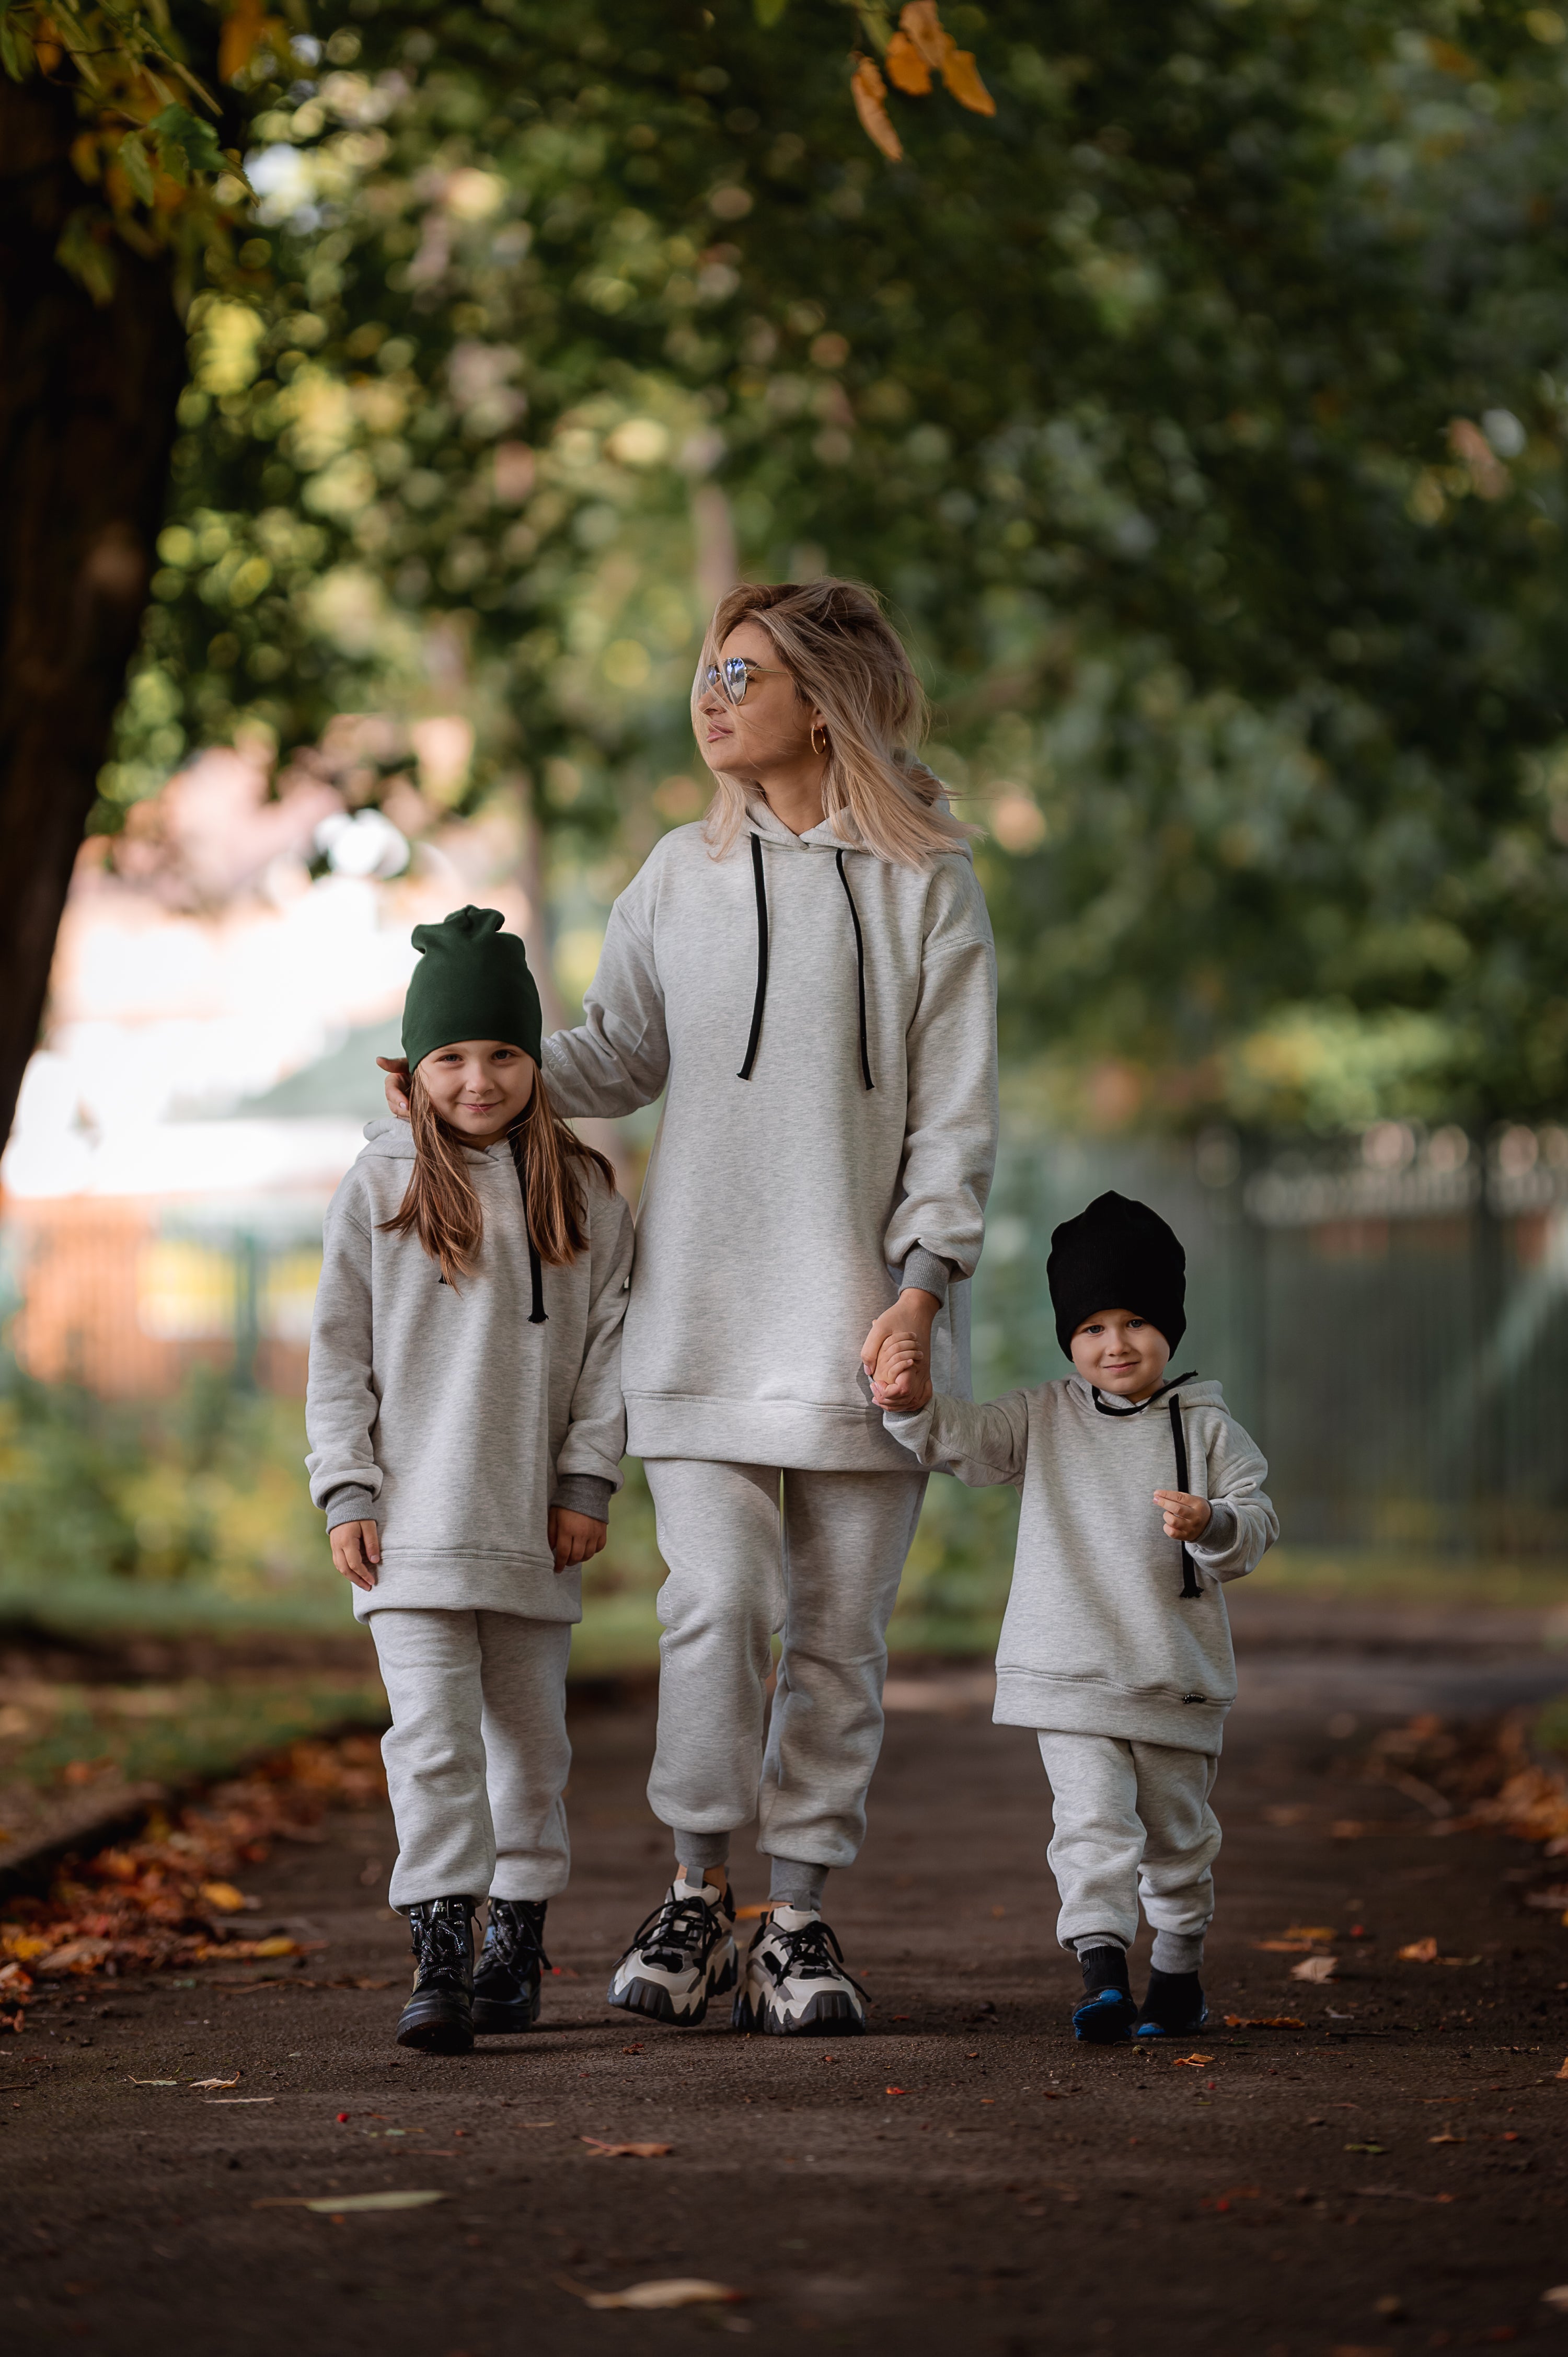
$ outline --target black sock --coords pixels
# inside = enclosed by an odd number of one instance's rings
[[[1130,1984],[1126,1952],[1114,1944],[1077,1950],[1082,1974],[1085,1993],[1091,1996],[1107,1987],[1113,1987],[1130,1996]]]
[[[1204,1996],[1198,1973],[1169,1974],[1153,1967],[1139,2019],[1151,2021],[1165,2029],[1179,2030],[1194,2026],[1204,2011]]]

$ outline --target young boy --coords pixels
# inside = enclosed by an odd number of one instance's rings
[[[1054,1799],[1054,1836],[1047,1856],[1062,1898],[1057,1933],[1082,1967],[1084,1996],[1071,2018],[1076,2037],[1095,2043],[1193,2034],[1207,2019],[1199,1970],[1213,1905],[1212,1865],[1222,1838],[1210,1802],[1236,1674],[1221,1583],[1252,1570],[1279,1533],[1262,1453],[1224,1406],[1219,1383],[1164,1372],[1185,1330],[1185,1253],[1170,1227],[1149,1208],[1109,1191],[1054,1232],[1047,1273],[1058,1339],[1076,1372],[982,1405],[930,1394],[918,1412],[885,1412],[886,1426],[920,1462],[975,1486],[1012,1482],[1023,1495],[1015,1573],[997,1658],[996,1722],[1035,1727]],[[1155,1933],[1149,1985],[1141,2009],[1132,1998],[1126,1953],[1137,1930],[1139,1895]],[[874,1398],[906,1367],[905,1346],[891,1342],[877,1361]]]

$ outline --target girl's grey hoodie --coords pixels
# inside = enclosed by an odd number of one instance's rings
[[[1256,1445],[1225,1408],[1218,1382],[1186,1381],[1133,1414],[1118,1401],[1100,1409],[1091,1385],[1078,1374],[981,1405],[936,1396],[917,1415],[887,1415],[887,1427],[925,1466],[951,1473],[970,1486],[1011,1483],[1021,1491],[1022,1505],[1013,1581],[998,1651],[994,1721],[1044,1729],[1101,1734],[1218,1754],[1237,1680],[1222,1583],[1251,1571],[1278,1535],[1278,1518],[1262,1487],[1268,1468]],[[1180,1487],[1211,1501],[1214,1512],[1200,1542],[1188,1542],[1200,1595],[1184,1599],[1180,1543],[1165,1537],[1153,1492]],[[1186,1483],[1177,1482],[1169,1396],[1178,1398],[1189,1467]]]
[[[620,1333],[634,1243],[629,1209],[595,1168],[585,1175],[591,1241],[572,1265],[542,1269],[544,1322],[532,1323],[530,1253],[518,1175],[507,1144],[466,1152],[485,1219],[481,1249],[472,1274],[452,1287],[415,1238],[384,1231],[402,1206],[414,1156],[408,1125],[382,1118],[367,1125],[365,1146],[329,1204],[311,1340],[306,1408],[311,1494],[328,1523],[371,1517],[379,1523],[382,1558],[374,1589],[353,1591],[357,1617],[389,1609],[489,1609],[552,1621],[581,1619],[580,1571],[554,1572],[546,1523],[553,1503],[605,1518],[612,1492],[620,1487],[625,1421],[619,1378]]]
[[[909,1281],[946,1297],[931,1340],[935,1377],[950,1393],[969,1393],[967,1283],[978,1256],[996,1145],[995,967],[987,909],[966,852],[916,871],[845,845],[825,823],[797,837],[759,801],[736,847],[717,860],[698,824],[666,834],[614,906],[582,1028],[552,1036],[542,1060],[555,1102],[568,1115],[622,1115],[669,1092],[639,1215],[637,1261],[626,1325],[624,1377],[632,1453],[829,1469],[908,1469],[871,1402],[858,1358],[868,1328]]]

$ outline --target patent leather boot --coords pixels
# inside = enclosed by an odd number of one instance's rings
[[[474,1901],[459,1895],[415,1904],[407,1910],[416,1968],[413,1991],[400,2018],[395,2037],[400,2044],[436,2052],[467,2052],[473,2044]]]
[[[489,1921],[473,1983],[472,2027],[477,2035],[514,2034],[529,2029],[540,2015],[542,1975],[549,1962],[542,1944],[547,1902],[490,1899]]]

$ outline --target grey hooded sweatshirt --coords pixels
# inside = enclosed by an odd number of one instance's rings
[[[329,1204],[311,1340],[306,1408],[311,1495],[332,1526],[357,1518],[377,1521],[383,1556],[374,1589],[353,1591],[359,1619],[386,1609],[492,1609],[557,1622],[581,1620],[581,1572],[555,1573],[548,1536],[548,1510],[557,1504],[603,1519],[620,1483],[625,1423],[619,1379],[620,1333],[634,1243],[629,1209],[595,1168],[585,1175],[591,1241],[571,1265],[539,1269],[542,1321],[533,1322],[533,1273],[518,1174],[507,1144],[466,1153],[485,1218],[481,1247],[471,1275],[452,1287],[415,1238],[384,1231],[403,1204],[415,1153],[408,1125],[384,1118],[366,1125],[368,1142]]]
[[[908,1459],[884,1429],[858,1361],[866,1330],[908,1282],[944,1299],[931,1341],[935,1378],[953,1394],[969,1393],[967,1282],[979,1254],[997,1132],[994,953],[984,900],[965,851],[913,870],[844,845],[825,823],[797,837],[759,801],[737,845],[717,860],[699,824],[666,834],[614,906],[582,1027],[546,1040],[542,1064],[556,1103],[569,1115],[622,1115],[668,1092],[641,1205],[623,1359],[630,1450],[644,1457],[731,1460],[800,1469],[908,1470]]]
[[[994,1721],[1055,1731],[1101,1734],[1218,1755],[1237,1679],[1222,1584],[1251,1571],[1278,1535],[1278,1518],[1262,1487],[1268,1468],[1256,1445],[1225,1408],[1218,1382],[1187,1381],[1133,1414],[1118,1400],[1098,1408],[1092,1386],[1078,1374],[981,1405],[936,1396],[917,1415],[887,1415],[887,1426],[924,1466],[949,1472],[972,1486],[1010,1483],[1021,1490],[1022,1506],[1012,1587],[999,1645]],[[1212,1515],[1200,1541],[1188,1543],[1199,1595],[1183,1598],[1182,1547],[1165,1535],[1153,1492],[1179,1487],[1212,1501]],[[1170,1403],[1178,1400],[1189,1472],[1178,1484]]]

